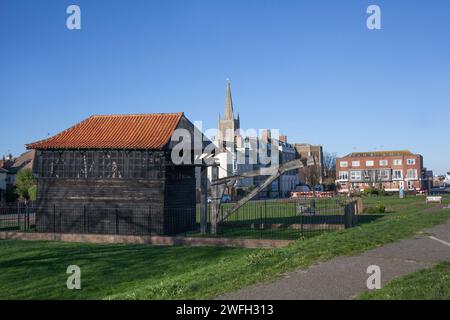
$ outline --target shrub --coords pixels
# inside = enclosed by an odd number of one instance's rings
[[[364,189],[363,194],[366,196],[385,196],[385,190],[383,189],[379,189],[372,187],[368,187]]]
[[[379,213],[385,213],[386,211],[386,207],[385,205],[381,203],[377,203],[376,205],[367,207],[364,209],[364,213],[368,213],[372,214]]]

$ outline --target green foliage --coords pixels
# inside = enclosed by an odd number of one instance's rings
[[[36,200],[36,182],[32,175],[31,169],[23,169],[18,172],[16,177],[14,186],[16,194],[18,195],[19,199],[26,201],[31,200]]]
[[[372,187],[368,187],[364,189],[363,194],[366,196],[385,196],[385,191],[382,189]]]
[[[379,203],[374,204],[376,205],[369,206],[364,209],[364,213],[368,213],[372,214],[379,213],[385,213],[386,211],[386,206],[383,204],[379,202]]]

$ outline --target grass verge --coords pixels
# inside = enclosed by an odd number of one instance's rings
[[[367,199],[366,201],[383,201],[392,213],[386,214],[384,217],[351,229],[325,234],[309,239],[298,241],[287,247],[278,249],[251,249],[180,247],[155,247],[143,245],[104,245],[48,242],[0,241],[0,299],[191,299],[208,298],[258,282],[271,279],[295,268],[305,268],[313,264],[339,256],[356,254],[415,234],[422,229],[446,222],[450,217],[450,209],[429,210],[422,199],[412,197],[401,200],[393,197],[375,199]],[[71,291],[66,288],[66,267],[73,264],[80,266],[82,274],[82,290]],[[449,203],[448,196],[445,201]]]
[[[382,289],[362,294],[356,298],[358,299],[365,300],[450,300],[450,262],[442,262],[429,269],[422,270],[412,274],[392,280]]]

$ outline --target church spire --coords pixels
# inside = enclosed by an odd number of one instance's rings
[[[230,80],[228,78],[227,80],[226,98],[225,105],[225,109],[224,120],[234,120],[233,107],[231,92]]]

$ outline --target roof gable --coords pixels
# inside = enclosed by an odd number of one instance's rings
[[[184,114],[180,113],[142,114],[118,115],[94,115],[52,137],[25,145],[29,149],[97,149],[101,148],[108,149],[162,149],[169,141],[173,133]]]

